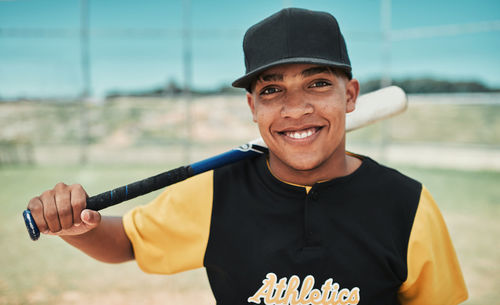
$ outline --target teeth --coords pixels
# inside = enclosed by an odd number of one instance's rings
[[[289,137],[296,139],[302,139],[311,136],[314,132],[314,128],[313,128],[306,131],[298,132],[288,132],[285,134]]]

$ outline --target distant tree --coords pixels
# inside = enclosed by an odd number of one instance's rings
[[[471,80],[469,81],[456,81],[436,79],[428,77],[420,78],[397,79],[393,80],[392,84],[400,87],[408,93],[452,93],[475,92],[496,92],[500,91],[498,88],[491,88],[478,81]],[[361,91],[364,93],[376,90],[380,88],[380,79],[372,79],[361,84]]]
[[[396,79],[391,83],[404,89],[408,93],[439,93],[474,92],[500,92],[500,88],[491,88],[478,81],[457,81],[443,80],[427,77],[423,78],[418,78]],[[109,98],[124,96],[176,96],[184,94],[183,88],[172,78],[163,86],[150,89],[129,92],[114,90],[105,95]],[[245,90],[239,88],[235,88],[229,85],[225,85],[212,89],[191,89],[191,94],[195,96],[213,95],[217,94],[230,95],[239,95],[244,94]],[[371,92],[380,88],[380,79],[375,78],[361,83],[361,93]]]
[[[178,95],[182,93],[183,91],[183,90],[179,84],[174,80],[176,79],[171,78],[167,83],[164,88],[162,93],[164,94],[162,95]]]
[[[237,88],[227,85],[223,86],[220,86],[216,91],[217,94],[231,94],[229,95],[236,94],[242,94],[247,91],[240,88]]]

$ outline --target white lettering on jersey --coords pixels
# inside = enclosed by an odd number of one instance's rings
[[[314,289],[315,280],[313,276],[306,276],[299,291],[300,281],[300,277],[293,275],[287,282],[287,278],[282,278],[278,281],[276,274],[272,273],[268,273],[263,281],[262,287],[252,296],[248,298],[248,302],[259,304],[263,301],[267,305],[354,305],[359,303],[360,299],[360,290],[357,286],[350,290],[346,288],[339,290],[340,286],[338,283],[334,283],[332,278],[325,281],[320,289]]]

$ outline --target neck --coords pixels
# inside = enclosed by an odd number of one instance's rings
[[[361,160],[355,157],[346,154],[345,149],[343,148],[335,152],[333,156],[324,162],[310,169],[303,170],[294,168],[287,166],[273,154],[269,154],[269,165],[271,173],[280,180],[289,183],[307,186],[311,186],[318,182],[331,180],[335,178],[342,177],[350,174],[356,170],[361,164]]]

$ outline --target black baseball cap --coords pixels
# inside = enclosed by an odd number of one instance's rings
[[[260,73],[274,66],[291,63],[306,63],[330,66],[344,71],[350,80],[352,77],[351,66],[345,42],[336,19],[329,13],[296,8],[286,8],[270,16],[249,28],[244,36],[243,47],[246,70],[246,74],[233,82],[232,86],[249,90],[252,83]]]

